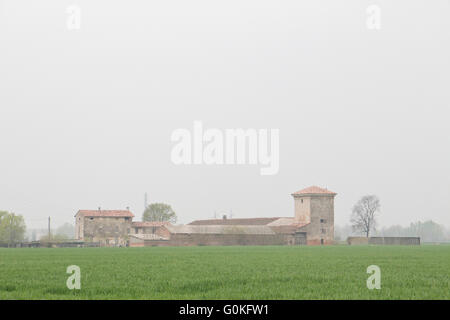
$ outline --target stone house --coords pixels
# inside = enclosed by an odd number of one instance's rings
[[[128,236],[131,231],[131,226],[134,215],[128,210],[80,210],[76,213],[75,217],[76,239],[88,242],[97,242],[102,246],[126,246],[128,243]]]

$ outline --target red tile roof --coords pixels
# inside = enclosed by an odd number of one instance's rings
[[[151,221],[147,221],[143,222],[137,221],[139,222],[132,222],[132,227],[158,227],[170,224],[170,222]]]
[[[338,193],[335,193],[325,188],[321,188],[316,186],[313,186],[306,188],[296,192],[291,195],[297,195],[316,194],[322,194],[335,195]]]
[[[128,210],[79,210],[76,215],[81,215],[87,217],[134,217],[134,215]]]

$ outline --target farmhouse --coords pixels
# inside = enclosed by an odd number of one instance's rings
[[[128,235],[131,231],[132,218],[135,216],[128,210],[101,210],[100,208],[97,210],[79,210],[75,216],[76,239],[88,242],[97,242],[103,246],[127,246]]]
[[[197,220],[185,225],[173,225],[167,222],[132,222],[133,214],[129,211],[114,210],[110,211],[100,210],[80,210],[75,217],[77,221],[77,236],[79,240],[92,241],[99,241],[101,245],[112,246],[124,245],[135,246],[184,246],[207,245],[318,245],[334,244],[334,199],[336,193],[316,186],[312,186],[292,194],[294,201],[294,216],[288,217],[270,217],[229,219],[225,217],[221,219]]]

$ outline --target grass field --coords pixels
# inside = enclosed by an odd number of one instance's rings
[[[450,245],[424,246],[286,246],[232,247],[165,247],[127,248],[0,249],[0,299],[449,299]],[[78,265],[81,269],[81,290],[69,290],[66,286],[66,268],[70,265]],[[366,272],[367,267],[374,264],[381,268],[381,290],[367,290],[366,281],[369,276]]]

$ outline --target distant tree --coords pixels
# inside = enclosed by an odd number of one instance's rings
[[[376,234],[377,236],[398,237],[420,237],[422,242],[445,242],[450,240],[446,230],[445,226],[430,220],[424,222],[420,221],[413,223],[406,227],[403,227],[399,225],[395,225],[381,228],[381,230],[377,230]]]
[[[352,226],[353,230],[363,233],[367,237],[369,237],[370,232],[375,229],[376,221],[376,214],[380,208],[380,201],[378,197],[374,195],[366,195],[361,198],[354,206],[352,212],[351,219],[350,219]]]
[[[338,225],[336,224],[334,228],[335,235],[335,239],[338,240],[344,240],[348,237],[352,235],[353,231],[351,226],[347,224],[343,226]]]
[[[50,241],[55,242],[63,242],[69,240],[69,239],[70,238],[63,234],[54,234],[56,235],[51,234],[50,237]],[[49,236],[47,235],[41,236],[39,240],[42,242],[48,242],[49,240]]]
[[[142,220],[145,221],[159,221],[163,222],[167,221],[168,222],[175,223],[177,219],[176,213],[173,210],[170,205],[162,203],[154,203],[149,205],[148,205],[143,214]]]
[[[62,235],[66,237],[66,238],[73,239],[75,236],[75,226],[72,224],[67,222],[57,228],[56,229],[54,233],[56,234],[54,235]]]
[[[15,213],[11,213],[4,211],[0,211],[0,241],[8,243],[8,246],[12,246],[16,243],[24,240],[25,232],[26,228],[23,216],[14,214]]]
[[[446,231],[444,226],[434,222],[435,221],[429,220],[424,222],[411,223],[408,231],[409,235],[414,236],[419,236],[423,242],[437,242],[446,240],[446,234],[445,236]]]

